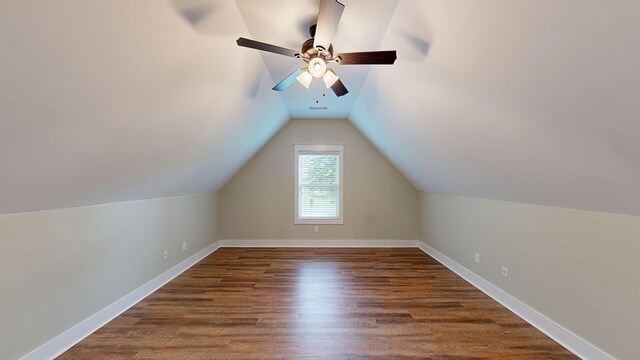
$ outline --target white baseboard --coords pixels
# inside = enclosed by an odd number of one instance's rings
[[[511,295],[494,285],[438,251],[422,242],[418,242],[417,246],[424,252],[460,276],[468,282],[507,308],[579,357],[586,360],[616,360],[615,358],[547,317]]]
[[[417,247],[418,240],[389,240],[385,239],[359,240],[353,240],[345,239],[341,240],[321,239],[293,239],[289,240],[275,239],[234,239],[230,240],[220,240],[221,247],[394,247],[398,248],[405,247]]]
[[[20,360],[35,360],[52,359],[58,356],[121,314],[197,263],[215,251],[220,247],[220,243],[217,241],[188,258],[140,287],[99,311],[21,358]]]

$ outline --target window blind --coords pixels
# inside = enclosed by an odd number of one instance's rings
[[[298,199],[299,203],[298,210],[300,219],[336,219],[340,217],[339,210],[339,189],[340,185],[339,166],[340,157],[338,152],[327,151],[320,153],[316,152],[310,153],[300,152],[298,160]]]

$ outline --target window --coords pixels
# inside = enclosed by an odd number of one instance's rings
[[[343,145],[295,145],[295,224],[343,224],[342,211],[343,196],[342,191],[343,160],[342,162]]]

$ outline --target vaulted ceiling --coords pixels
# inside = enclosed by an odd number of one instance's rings
[[[640,215],[640,103],[637,95],[640,84],[640,51],[636,38],[640,31],[640,5],[637,1],[561,0],[488,0],[472,2],[460,0],[342,0],[346,7],[333,43],[338,52],[398,49],[398,59],[393,66],[334,66],[351,93],[339,99],[316,81],[308,91],[298,84],[279,94],[270,88],[302,64],[300,60],[238,47],[235,42],[239,35],[295,49],[308,37],[308,28],[316,16],[319,0],[141,0],[135,1],[85,0],[37,1],[9,0],[0,2],[0,214],[203,192],[218,189],[291,118],[347,118],[421,190],[566,207]]]

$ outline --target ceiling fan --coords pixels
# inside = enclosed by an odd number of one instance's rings
[[[250,48],[302,59],[307,65],[295,71],[275,86],[272,90],[281,91],[286,89],[296,80],[308,89],[313,78],[322,78],[327,88],[331,88],[338,97],[345,95],[349,92],[334,71],[326,66],[334,62],[341,65],[360,65],[393,64],[397,58],[396,51],[383,51],[340,53],[334,54],[333,46],[331,41],[344,10],[344,5],[336,0],[321,0],[318,15],[317,24],[311,26],[310,31],[311,38],[303,43],[300,51],[285,48],[241,37],[236,41],[239,46]]]

